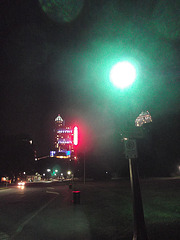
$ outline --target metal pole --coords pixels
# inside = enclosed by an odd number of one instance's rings
[[[85,150],[84,152],[84,185],[85,183]]]
[[[136,159],[131,159],[130,157],[129,161],[129,165],[130,175],[131,186],[133,197],[133,204],[134,222],[134,227],[133,240],[148,240],[146,228],[144,218],[143,206],[142,201],[140,186],[139,180],[139,176],[138,172]]]

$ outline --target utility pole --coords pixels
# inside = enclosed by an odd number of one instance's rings
[[[133,197],[133,204],[134,222],[134,227],[133,240],[148,240],[146,228],[144,218],[143,205],[142,201],[140,185],[139,180],[139,176],[137,166],[137,159],[133,159],[129,158],[129,165],[131,186]]]
[[[85,167],[85,149],[84,152],[84,185],[85,183],[85,177],[86,179],[85,174],[86,174],[85,171],[86,170]]]
[[[137,151],[136,140],[134,139],[128,139],[124,141],[125,145],[125,154],[127,159],[129,159],[129,167],[130,177],[131,187],[133,198],[133,207],[134,223],[134,227],[133,240],[148,240],[146,228],[144,218],[143,204],[142,202],[141,191],[140,187],[138,170],[137,163]]]

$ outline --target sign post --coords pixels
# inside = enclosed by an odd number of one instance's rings
[[[127,139],[125,142],[125,155],[128,160],[129,158],[129,165],[130,177],[131,187],[133,198],[133,209],[134,219],[134,223],[133,240],[148,240],[146,228],[144,218],[143,206],[142,201],[140,185],[139,181],[139,177],[136,157],[137,159],[137,151],[136,140],[134,139]]]

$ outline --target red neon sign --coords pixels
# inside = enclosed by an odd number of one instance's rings
[[[74,140],[73,138],[74,145],[78,145],[78,127],[76,125],[74,128]]]

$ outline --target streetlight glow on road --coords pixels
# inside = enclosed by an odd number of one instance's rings
[[[110,81],[117,87],[121,89],[123,89],[129,87],[131,85],[132,85],[136,78],[136,70],[134,66],[130,63],[127,61],[122,61],[124,62],[119,62],[113,66],[110,72],[109,78],[110,76]]]

